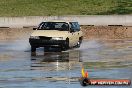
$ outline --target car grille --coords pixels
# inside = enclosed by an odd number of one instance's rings
[[[40,39],[47,40],[49,40],[53,37],[51,37],[39,36]]]

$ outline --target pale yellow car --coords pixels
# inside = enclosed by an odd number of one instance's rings
[[[80,47],[81,44],[83,39],[83,34],[81,30],[80,29],[80,24],[79,26],[78,22],[72,21],[46,21],[48,22],[44,22],[40,23],[38,27],[37,28],[33,28],[34,32],[31,35],[29,39],[29,42],[31,46],[31,52],[36,52],[36,48],[43,47],[46,49],[53,48],[58,48],[62,50],[60,51],[66,50],[73,47]]]

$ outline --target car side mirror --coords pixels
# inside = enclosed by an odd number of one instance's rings
[[[33,30],[37,30],[37,28],[33,28]]]

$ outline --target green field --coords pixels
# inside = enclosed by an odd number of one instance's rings
[[[97,15],[120,14],[132,14],[132,0],[0,0],[0,16],[43,16],[60,15]]]

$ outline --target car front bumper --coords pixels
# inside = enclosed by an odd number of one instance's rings
[[[39,39],[35,39],[29,38],[29,42],[31,46],[40,47],[61,47],[65,45],[66,43],[66,41],[64,40],[47,40]]]

